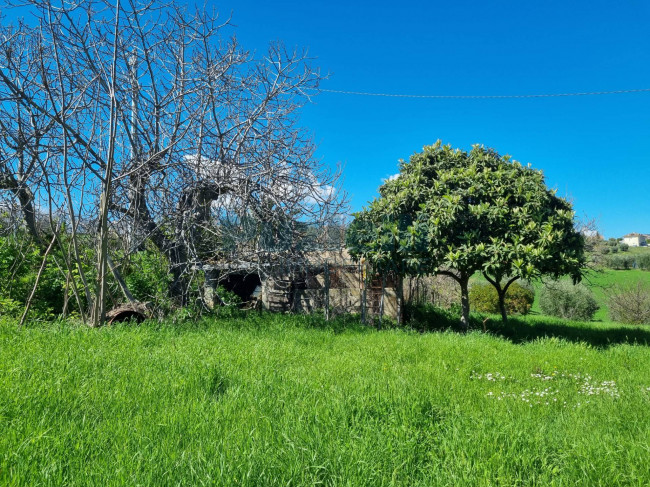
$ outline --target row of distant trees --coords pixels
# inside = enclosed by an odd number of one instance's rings
[[[168,293],[180,307],[188,303],[192,287],[209,261],[245,262],[265,274],[280,263],[283,268],[300,265],[305,239],[316,245],[327,240],[327,230],[339,224],[346,200],[339,188],[340,171],[332,171],[314,158],[314,146],[308,133],[298,125],[298,110],[316,93],[321,77],[304,53],[274,43],[264,55],[245,51],[231,35],[230,19],[172,2],[161,4],[137,0],[64,2],[28,0],[15,12],[6,4],[1,7],[3,14],[24,15],[26,20],[3,21],[0,30],[0,211],[10,218],[19,216],[40,254],[43,264],[34,286],[51,265],[58,269],[82,318],[97,326],[104,321],[109,283],[113,282],[128,301],[135,299],[122,273],[130,254],[148,246],[164,257],[169,275]],[[38,214],[46,216],[47,225],[39,224]]]

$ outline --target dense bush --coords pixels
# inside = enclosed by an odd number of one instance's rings
[[[612,289],[608,297],[608,306],[611,320],[615,321],[633,324],[650,324],[650,287],[640,281],[624,286],[617,286]]]
[[[514,282],[508,289],[506,293],[505,302],[506,309],[508,314],[527,314],[530,310],[534,301],[535,294],[532,286]],[[472,307],[475,311],[487,313],[500,313],[497,290],[490,283],[475,283],[470,290],[470,302]]]
[[[136,253],[130,257],[129,264],[124,270],[123,275],[129,289],[137,300],[145,302],[150,301],[156,304],[156,306],[161,306],[169,300],[168,295],[168,286],[171,278],[168,272],[168,265],[166,259],[159,252],[148,250],[144,250]]]
[[[569,281],[562,280],[545,283],[540,293],[539,300],[540,308],[544,314],[567,319],[586,321],[591,320],[599,307],[591,291],[587,287],[582,284],[574,285]]]
[[[0,238],[0,314],[15,316],[24,306],[34,286],[43,258],[37,246],[25,235],[19,235]],[[36,292],[32,301],[32,309],[43,315],[59,313],[63,306],[65,287],[65,278],[53,261],[62,261],[61,253],[52,252],[49,259],[49,264],[43,269]]]

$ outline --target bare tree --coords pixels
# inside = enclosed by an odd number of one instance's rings
[[[173,3],[162,6],[133,0],[66,2],[44,2],[30,1],[35,24],[14,29],[5,26],[0,34],[0,70],[2,150],[1,184],[12,190],[19,200],[27,227],[35,200],[48,203],[50,213],[70,223],[67,269],[76,268],[92,310],[92,324],[101,324],[105,311],[106,276],[111,268],[126,297],[131,297],[111,258],[114,236],[128,243],[127,254],[147,239],[167,258],[172,279],[170,293],[180,306],[187,303],[192,274],[204,270],[206,262],[221,259],[248,263],[263,271],[299,264],[305,241],[322,242],[328,227],[337,222],[345,207],[345,197],[339,191],[340,171],[330,171],[314,158],[314,144],[298,123],[298,110],[317,91],[320,75],[310,67],[307,53],[272,44],[264,57],[242,50],[235,38],[224,37],[230,22],[202,10],[192,11]],[[94,292],[83,273],[79,248],[80,221],[96,221],[97,281]],[[45,190],[36,196],[37,179]]]

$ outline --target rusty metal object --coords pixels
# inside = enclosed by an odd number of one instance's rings
[[[106,313],[106,320],[109,325],[120,322],[127,321],[131,319],[135,319],[139,323],[152,316],[152,312],[149,303],[137,302],[127,303],[114,308]]]

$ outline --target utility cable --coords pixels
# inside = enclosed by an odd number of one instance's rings
[[[556,93],[534,94],[498,95],[430,95],[378,93],[354,91],[323,89],[317,91],[328,93],[349,95],[381,97],[404,98],[435,99],[510,99],[533,98],[565,97],[576,96],[584,96],[607,95],[633,93],[645,93],[650,92],[650,88],[641,88],[637,89],[616,90],[606,91],[580,92]]]

